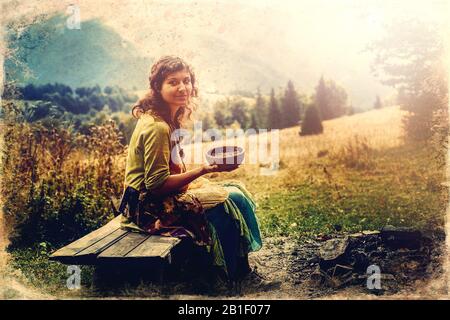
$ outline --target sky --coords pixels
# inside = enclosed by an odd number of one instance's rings
[[[333,0],[297,1],[261,0],[202,1],[94,0],[51,1],[47,0],[2,1],[6,19],[11,19],[21,14],[29,16],[45,12],[65,12],[69,4],[78,4],[82,21],[97,17],[135,46],[142,55],[158,56],[169,53],[182,56],[193,64],[201,78],[212,79],[220,70],[208,67],[212,58],[205,48],[204,38],[217,38],[235,52],[242,53],[257,61],[262,61],[282,73],[289,73],[299,91],[311,92],[321,75],[331,78],[347,89],[351,102],[353,98],[360,104],[372,104],[375,94],[389,95],[393,92],[383,85],[370,73],[371,53],[364,50],[368,44],[382,35],[384,25],[404,18],[415,17],[440,25],[443,31],[448,30],[449,1],[417,1]],[[220,90],[220,81],[211,81],[203,86],[208,90]],[[224,68],[230,68],[229,64],[236,61],[224,59]],[[221,59],[220,52],[215,58]]]

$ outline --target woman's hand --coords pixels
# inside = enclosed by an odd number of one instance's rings
[[[203,165],[203,167],[202,169],[205,175],[206,174],[216,172],[229,172],[234,170],[238,168],[239,166],[238,164],[234,165],[222,165],[215,164],[211,165]]]

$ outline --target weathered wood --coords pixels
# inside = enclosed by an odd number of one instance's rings
[[[127,258],[150,258],[155,257],[166,258],[170,252],[172,248],[178,244],[181,240],[177,238],[170,237],[156,236],[151,236],[138,246],[124,256]]]
[[[121,215],[119,215],[104,226],[96,230],[77,240],[62,248],[53,253],[49,259],[61,261],[69,257],[73,257],[75,255],[79,252],[103,239],[114,232],[120,228]]]
[[[137,233],[130,232],[125,236],[102,252],[97,256],[97,259],[102,259],[121,258],[125,257],[128,253],[134,249],[146,240],[150,236],[145,234]]]
[[[104,226],[58,250],[51,255],[49,259],[68,264],[76,264],[80,265],[87,264],[92,264],[111,263],[118,259],[125,262],[135,263],[139,261],[159,260],[164,260],[170,263],[171,251],[182,241],[178,238],[158,236],[151,236],[147,234],[131,232],[120,228],[121,215],[120,215]]]
[[[95,256],[125,236],[129,231],[122,229],[118,229],[113,232],[104,238],[95,243],[90,246],[87,247],[81,251],[74,255],[78,257],[82,256],[95,255]]]

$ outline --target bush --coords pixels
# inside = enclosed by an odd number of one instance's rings
[[[323,132],[323,128],[320,116],[317,108],[313,105],[312,105],[307,108],[307,109],[305,113],[305,117],[301,125],[301,130],[300,135],[306,135],[319,134]]]
[[[27,123],[14,102],[5,102],[3,106],[4,142],[1,172],[3,179],[1,187],[6,222],[13,247],[27,247],[44,241],[57,246],[67,243],[97,228],[111,218],[110,196],[120,196],[122,186],[124,166],[124,147],[120,142],[121,136],[113,122],[100,126],[91,127],[88,135],[84,135],[58,125],[54,122],[45,125],[41,122]]]
[[[342,146],[336,151],[331,154],[331,158],[342,164],[347,168],[360,169],[365,169],[372,168],[374,165],[373,156],[374,150],[370,147],[366,138],[361,138],[355,134],[352,139],[348,140],[348,142]]]

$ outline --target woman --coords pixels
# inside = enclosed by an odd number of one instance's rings
[[[257,220],[255,213],[256,205],[243,185],[237,182],[213,183],[201,176],[210,173],[224,171],[223,166],[213,165],[206,165],[187,171],[183,161],[183,154],[179,144],[181,139],[173,139],[173,133],[182,126],[183,119],[189,118],[195,107],[191,99],[197,97],[196,79],[192,68],[178,57],[167,56],[162,58],[153,65],[149,79],[150,89],[146,96],[135,105],[132,112],[138,120],[129,145],[125,177],[125,189],[120,211],[124,213],[123,227],[143,230],[149,233],[192,239],[195,244],[206,247],[212,255],[214,264],[220,267],[231,281],[239,281],[252,273],[248,261],[248,253],[260,249],[262,244]],[[234,167],[226,171],[238,168]]]

